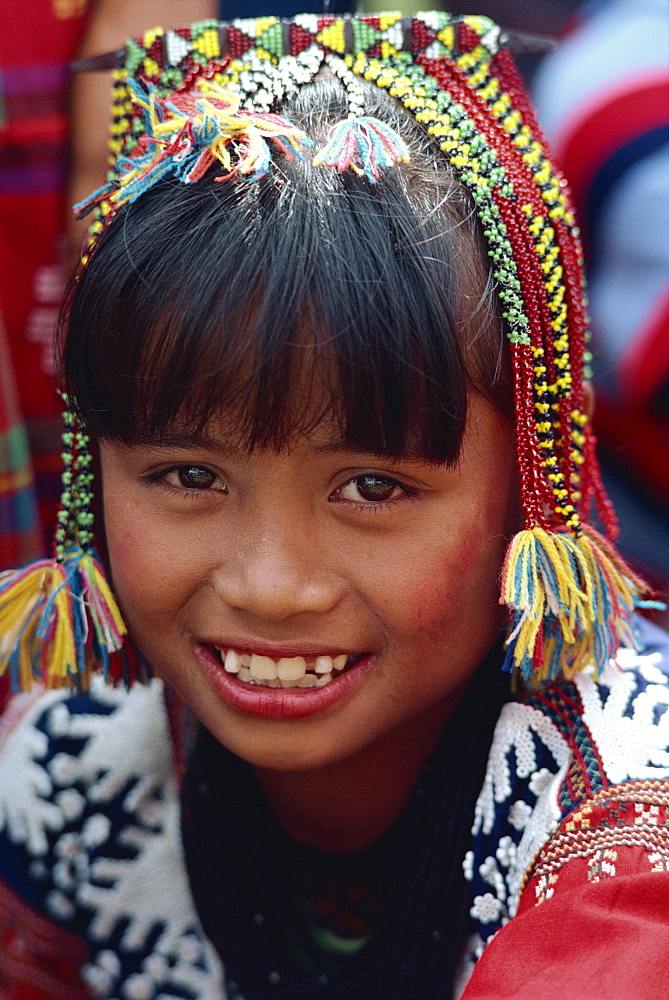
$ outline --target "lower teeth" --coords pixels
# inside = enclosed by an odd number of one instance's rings
[[[312,688],[324,686],[332,680],[334,674],[320,675],[321,676],[309,673],[295,681],[271,680],[262,680],[254,677],[248,668],[241,668],[236,677],[236,678],[244,683],[254,686],[285,689],[292,688]]]

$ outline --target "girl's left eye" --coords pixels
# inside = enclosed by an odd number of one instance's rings
[[[181,465],[162,472],[158,478],[166,485],[174,489],[191,492],[196,491],[207,491],[218,490],[227,492],[225,485],[218,475],[207,467],[195,465]]]
[[[376,474],[368,473],[356,477],[337,490],[335,496],[339,499],[364,505],[371,505],[398,500],[411,496],[412,492],[409,488],[400,484],[394,479]]]

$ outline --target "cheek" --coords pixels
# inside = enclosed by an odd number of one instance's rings
[[[138,621],[155,619],[174,607],[184,594],[182,584],[187,582],[187,575],[184,571],[184,555],[181,551],[178,536],[173,532],[162,530],[150,517],[142,516],[142,510],[132,505],[110,503],[105,508],[105,529],[112,583],[129,626]]]
[[[388,604],[394,604],[386,610],[394,623],[411,635],[442,643],[445,635],[467,634],[480,629],[496,631],[501,622],[501,611],[498,605],[500,572],[506,546],[506,542],[501,532],[495,537],[481,527],[478,522],[467,525],[460,522],[458,533],[444,538],[443,543],[410,552],[401,574],[395,574],[394,583],[387,581]]]

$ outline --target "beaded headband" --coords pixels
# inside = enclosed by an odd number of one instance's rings
[[[288,22],[272,17],[223,23],[209,21],[165,32],[158,28],[127,44],[115,71],[110,181],[76,208],[82,215],[95,209],[91,241],[118,211],[164,177],[194,184],[217,162],[220,181],[252,182],[271,169],[273,147],[290,156],[311,156],[315,165],[363,174],[371,184],[409,154],[401,137],[384,123],[363,114],[362,80],[371,82],[398,100],[438,143],[455,176],[470,193],[486,240],[512,358],[516,417],[516,442],[524,527],[510,543],[502,573],[501,599],[511,613],[505,668],[543,679],[603,665],[621,644],[632,644],[632,613],[643,589],[606,539],[586,523],[593,510],[611,539],[617,534],[615,516],[602,486],[584,402],[587,320],[579,240],[564,181],[547,157],[545,144],[499,27],[487,18],[431,12],[407,18],[395,13],[367,17],[299,16]],[[85,685],[94,664],[108,668],[110,655],[121,647],[124,626],[91,545],[90,475],[85,432],[71,399],[66,411],[64,488],[54,560],[0,576],[0,632],[6,626],[6,638],[0,641],[0,671],[9,668],[15,686],[28,687],[36,676],[50,685]],[[348,95],[349,112],[321,150],[272,107],[315,77],[324,63],[340,78]]]

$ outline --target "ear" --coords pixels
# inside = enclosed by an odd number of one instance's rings
[[[596,395],[592,383],[584,380],[583,384],[584,396],[584,409],[590,423],[592,423],[594,415],[596,403]]]

